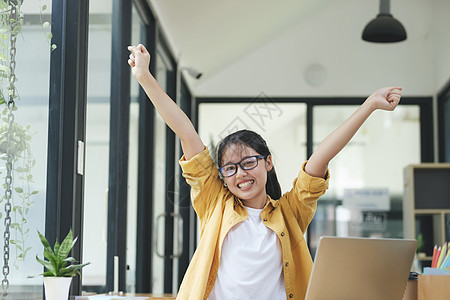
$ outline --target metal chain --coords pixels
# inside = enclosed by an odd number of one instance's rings
[[[5,193],[5,210],[6,216],[4,222],[5,227],[4,238],[4,264],[2,270],[3,275],[2,286],[3,293],[2,294],[2,298],[8,297],[9,282],[8,277],[10,269],[9,265],[10,245],[10,235],[11,215],[12,206],[11,202],[13,183],[13,165],[14,155],[11,150],[12,147],[14,118],[13,111],[15,104],[16,91],[15,84],[16,79],[15,75],[16,61],[16,34],[13,33],[14,29],[14,26],[19,26],[15,23],[17,20],[17,5],[20,5],[20,1],[12,1],[10,4],[11,8],[10,13],[11,30],[10,39],[10,50],[9,73],[9,82],[8,93],[9,97],[7,105],[8,105],[8,121],[7,144],[6,170],[5,185],[6,186]]]
[[[5,297],[8,295],[8,291],[9,285],[8,277],[10,269],[9,266],[10,239],[10,232],[11,218],[10,214],[12,209],[11,199],[12,193],[12,184],[13,178],[12,174],[13,170],[13,155],[11,152],[11,146],[14,117],[12,113],[12,106],[8,103],[8,122],[7,145],[7,149],[6,172],[5,183],[6,187],[5,192],[5,197],[6,201],[5,206],[5,210],[6,216],[4,222],[5,227],[4,236],[4,264],[2,270],[3,274],[2,287],[3,292],[1,296]]]

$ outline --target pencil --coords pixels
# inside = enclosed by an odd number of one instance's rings
[[[447,254],[445,258],[440,267],[440,269],[446,269],[446,265],[448,265],[449,258],[450,254],[450,251],[447,251]]]
[[[436,264],[436,268],[440,268],[441,264],[447,253],[447,243],[444,243],[441,249],[441,251]]]
[[[433,256],[432,263],[431,267],[434,268],[436,268],[437,261],[439,257],[441,251],[441,247],[439,246],[436,251],[436,245],[435,248],[433,251]]]

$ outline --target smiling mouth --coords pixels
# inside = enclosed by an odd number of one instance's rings
[[[238,184],[238,188],[243,189],[247,189],[251,187],[253,185],[254,181],[255,180],[251,180],[241,183]]]

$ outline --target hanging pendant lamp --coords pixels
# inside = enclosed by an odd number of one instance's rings
[[[368,23],[364,29],[362,36],[362,39],[369,42],[380,43],[389,43],[398,42],[406,40],[407,36],[406,31],[402,24],[397,20],[390,14],[390,0],[380,0],[380,12],[377,17]]]

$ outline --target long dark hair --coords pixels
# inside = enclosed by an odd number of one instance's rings
[[[246,146],[253,149],[258,153],[267,157],[267,156],[271,154],[265,140],[257,133],[253,131],[247,130],[241,130],[231,134],[226,137],[218,144],[217,149],[217,163],[221,168],[223,155],[230,145],[241,145]],[[266,192],[272,199],[276,200],[281,197],[281,188],[276,175],[275,169],[272,165],[272,169],[267,173]]]

